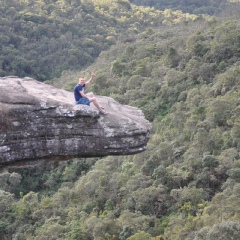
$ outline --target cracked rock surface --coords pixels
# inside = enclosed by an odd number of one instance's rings
[[[101,115],[93,105],[89,106],[75,104],[72,92],[62,90],[30,78],[4,77],[0,79],[0,165],[9,164],[17,161],[46,159],[59,160],[70,159],[76,157],[100,157],[110,155],[121,155],[136,154],[145,150],[150,134],[151,125],[144,117],[142,111],[134,107],[119,104],[111,98],[107,97],[98,96],[97,99],[104,108],[108,111],[109,115]]]

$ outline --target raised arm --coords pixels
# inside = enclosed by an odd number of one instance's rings
[[[91,71],[90,76],[89,80],[85,83],[86,87],[87,85],[88,87],[89,83],[90,85],[93,80],[94,74],[95,76],[94,72],[92,72]]]

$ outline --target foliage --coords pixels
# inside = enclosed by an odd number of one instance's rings
[[[235,222],[228,221],[214,225],[212,229],[205,228],[198,232],[197,236],[193,239],[196,240],[208,240],[220,239],[218,240],[231,239],[236,240],[239,238],[240,228],[239,222]]]
[[[54,1],[45,0],[37,1],[24,1],[13,0],[5,2],[1,5],[0,12],[1,23],[0,26],[1,31],[0,42],[0,76],[15,75],[22,77],[26,76],[33,77],[38,80],[49,80],[60,76],[64,70],[82,70],[83,68],[92,64],[102,51],[109,49],[117,41],[134,41],[134,35],[141,32],[147,27],[157,26],[161,25],[161,21],[157,21],[162,17],[162,12],[152,9],[145,9],[141,7],[133,6],[127,1],[122,1],[118,0],[110,1],[58,0]]]
[[[77,48],[71,49],[66,45],[71,63],[75,62],[79,55],[95,58],[95,48],[101,42],[100,55],[96,61],[83,71],[65,70],[60,78],[56,77],[48,82],[71,91],[79,75],[87,76],[89,71],[95,69],[96,76],[90,89],[98,94],[113,97],[121,103],[135,106],[141,109],[153,127],[147,150],[140,154],[129,156],[109,156],[102,159],[80,159],[54,164],[46,163],[31,169],[11,169],[0,174],[1,181],[0,198],[0,234],[3,239],[105,239],[161,239],[178,240],[221,239],[239,236],[240,207],[240,161],[239,148],[240,144],[239,99],[240,92],[239,31],[239,10],[235,4],[235,9],[226,10],[218,17],[185,15],[171,10],[162,12],[132,5],[127,1],[75,1],[50,1],[47,10],[45,1],[36,6],[36,2],[28,1],[21,1],[26,8],[26,13],[19,7],[18,19],[31,26],[41,25],[34,31],[41,31],[47,35],[48,28],[44,28],[44,23],[48,23],[49,19],[38,13],[45,9],[53,22],[61,17],[70,22],[71,6],[75,6],[78,20],[78,9],[82,9],[81,15],[95,29],[101,30],[101,34],[93,37],[85,27],[80,43],[84,45],[84,51]],[[107,29],[95,24],[98,16],[108,21],[101,26],[112,26],[112,35]],[[67,43],[66,39],[77,39],[71,33],[60,36],[63,45]],[[4,52],[17,54],[15,47],[9,45]],[[104,46],[103,36],[110,42],[111,48]],[[59,20],[58,25],[67,29],[76,24],[66,26]],[[15,13],[13,9],[7,9],[9,17]],[[115,34],[118,29],[124,29],[124,34]],[[9,41],[10,37],[2,37],[1,42]],[[58,32],[51,32],[54,40]],[[4,1],[3,9],[8,6],[8,2]],[[142,18],[141,27],[136,22]],[[7,115],[2,109],[2,119]],[[165,22],[158,25],[156,19]],[[31,51],[39,51],[31,45]],[[29,15],[29,6],[34,10]],[[131,24],[131,29],[126,29],[127,24]]]
[[[138,5],[149,6],[154,7],[161,10],[170,9],[177,10],[181,10],[184,12],[188,12],[196,14],[210,14],[208,15],[216,14],[222,11],[222,8],[226,6],[227,4],[227,0],[219,0],[221,1],[213,0],[214,1],[208,0],[200,1],[184,0],[180,2],[176,0],[130,0],[130,2],[131,2]]]

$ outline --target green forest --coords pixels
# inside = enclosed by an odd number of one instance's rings
[[[206,14],[211,15],[216,14],[222,11],[222,9],[226,7],[227,6],[229,1],[225,0],[201,0],[203,1],[195,0],[180,0],[182,1],[176,0],[130,0],[130,2],[136,4],[136,5],[149,6],[153,7],[160,10],[170,9],[175,10],[180,10],[186,13],[201,14]]]
[[[20,77],[28,76],[66,90],[72,91],[80,75],[88,77],[91,70],[95,72],[94,82],[88,90],[100,95],[111,97],[122,104],[134,106],[140,108],[153,127],[147,150],[140,154],[127,156],[110,156],[102,158],[74,159],[68,161],[50,162],[43,162],[31,167],[0,169],[0,240],[201,240],[239,240],[240,232],[240,15],[240,1],[185,0],[181,1],[149,0],[8,0],[0,0],[0,76],[16,75]]]

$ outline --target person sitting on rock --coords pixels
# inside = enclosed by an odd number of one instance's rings
[[[89,74],[91,75],[90,79],[86,82],[85,83],[85,78],[81,77],[79,78],[79,82],[74,88],[74,95],[76,103],[77,104],[82,104],[90,106],[90,102],[92,102],[100,112],[100,113],[104,114],[108,114],[107,113],[102,106],[98,103],[96,98],[92,92],[86,94],[84,93],[85,87],[89,85],[92,81],[94,76],[94,73],[92,72]]]

